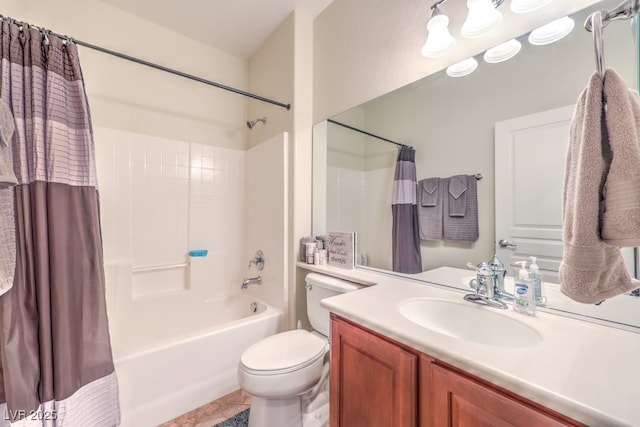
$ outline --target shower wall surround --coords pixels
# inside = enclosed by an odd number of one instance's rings
[[[250,295],[286,312],[287,300],[286,260],[287,252],[287,160],[288,135],[283,133],[244,151],[151,136],[106,128],[96,128],[94,132],[100,195],[108,310],[112,340],[116,360],[148,346],[161,344],[176,337],[179,323],[193,322],[194,332],[203,322],[195,313],[205,302],[234,297],[241,293]],[[262,286],[240,291],[242,278],[259,274],[254,268],[247,270],[247,263],[257,249],[263,250],[266,260]],[[208,249],[208,256],[188,258],[191,249]]]
[[[229,269],[242,256],[243,235],[244,152],[235,150],[102,128],[95,129],[101,201],[102,219],[106,264],[127,261],[132,264],[133,279],[131,298],[138,299],[189,289],[188,271],[185,265],[189,260],[187,254],[190,249],[208,249],[209,253],[202,263],[214,279],[208,288],[206,297],[214,297],[227,291],[235,272]]]
[[[327,194],[337,195],[327,199],[327,231],[352,231],[358,233],[357,263],[361,265],[367,265],[371,263],[377,266],[391,260],[391,234],[392,212],[390,204],[387,210],[379,209],[385,199],[390,200],[393,183],[394,168],[383,168],[368,170],[360,170],[347,167],[329,166],[327,170]],[[380,224],[388,224],[388,227],[380,227]]]
[[[140,336],[134,331],[145,330],[147,342],[164,340],[168,331],[144,326],[166,316],[187,317],[193,304],[233,293],[239,285],[244,265],[244,173],[245,151],[155,137],[118,130],[97,128],[94,132],[98,173],[108,306],[112,339],[116,356],[128,353],[138,346]],[[209,249],[208,257],[188,259],[187,252],[192,249]]]

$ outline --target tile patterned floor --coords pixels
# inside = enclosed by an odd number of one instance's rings
[[[160,425],[159,427],[210,427],[242,411],[250,406],[251,396],[242,390],[237,390],[192,411]]]

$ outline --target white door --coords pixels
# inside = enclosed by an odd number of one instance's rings
[[[568,106],[495,123],[495,208],[496,252],[511,274],[517,273],[515,261],[529,260],[529,256],[537,256],[539,268],[547,281],[558,283],[558,271],[562,255],[562,195],[567,148],[569,136],[569,126],[575,106]],[[506,241],[509,246],[500,245],[500,241]]]

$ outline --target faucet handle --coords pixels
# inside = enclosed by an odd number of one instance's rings
[[[483,276],[487,276],[491,274],[491,269],[488,263],[486,262],[482,262],[477,265],[473,265],[471,262],[467,262],[466,266],[473,270],[479,275]]]
[[[255,254],[253,259],[249,260],[248,268],[250,268],[253,263],[256,267],[259,271],[263,270],[265,261],[263,252],[261,250],[257,250]]]

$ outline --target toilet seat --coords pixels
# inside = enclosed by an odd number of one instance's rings
[[[250,346],[242,355],[238,371],[238,376],[240,384],[249,394],[266,397],[281,397],[299,394],[308,390],[319,380],[324,362],[324,357],[328,349],[328,341],[304,330],[293,330],[270,336]]]
[[[328,347],[328,341],[303,329],[297,329],[276,334],[266,338],[250,346],[241,356],[240,364],[245,371],[255,375],[277,375],[284,374],[299,370],[316,362],[323,357]]]

